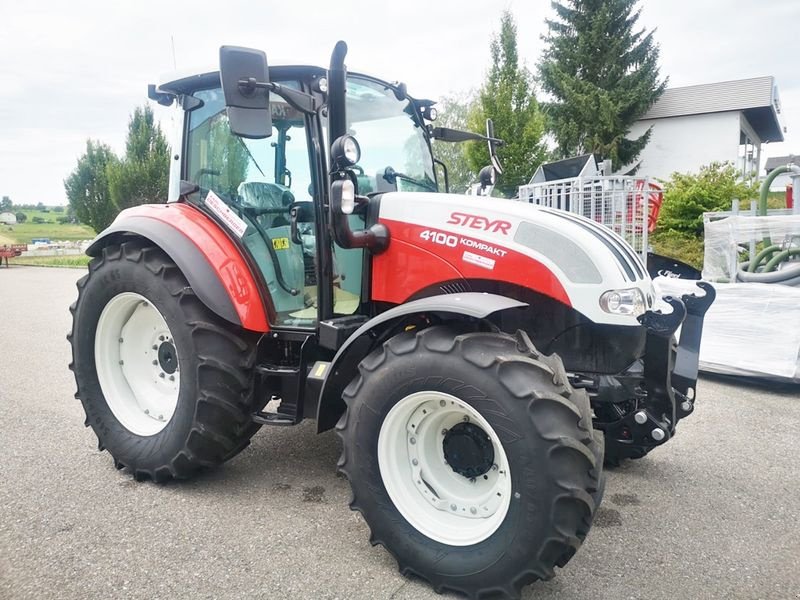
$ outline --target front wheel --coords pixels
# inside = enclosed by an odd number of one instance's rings
[[[163,480],[188,477],[200,469],[217,465],[242,450],[258,427],[252,424],[253,385],[257,335],[223,321],[201,303],[177,266],[161,250],[136,240],[104,248],[101,255],[91,261],[88,274],[78,282],[78,300],[71,308],[74,326],[68,338],[71,343],[77,394],[86,412],[86,424],[92,427],[98,438],[99,448],[109,450],[118,468],[128,467],[136,479]]]
[[[353,492],[352,508],[361,512],[373,532],[371,541],[385,546],[397,559],[401,572],[426,578],[437,591],[452,590],[477,598],[495,594],[516,598],[523,586],[533,581],[553,577],[554,567],[566,564],[585,538],[602,493],[602,438],[593,432],[587,394],[571,389],[558,357],[541,357],[523,332],[515,337],[498,333],[458,333],[446,327],[434,327],[422,331],[401,333],[361,362],[358,375],[343,393],[348,408],[337,427],[344,442],[340,468],[349,479]]]

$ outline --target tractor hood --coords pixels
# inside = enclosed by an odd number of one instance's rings
[[[389,258],[400,253],[422,252],[418,257],[406,257],[409,262],[423,260],[444,279],[456,277],[490,279],[522,285],[555,298],[569,305],[595,322],[622,325],[638,325],[635,314],[612,313],[602,306],[601,298],[606,292],[619,291],[641,295],[644,310],[652,308],[655,292],[645,267],[633,249],[617,234],[595,222],[571,213],[537,206],[515,200],[433,193],[390,192],[381,196],[379,220],[390,229]],[[408,289],[409,295],[418,290]]]

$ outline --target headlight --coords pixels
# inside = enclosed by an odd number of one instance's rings
[[[353,213],[355,206],[355,186],[349,179],[343,181],[341,189],[342,194],[341,197],[341,209],[342,213],[349,215]]]
[[[646,308],[644,294],[637,288],[614,290],[607,291],[601,295],[599,302],[601,308],[606,312],[611,314],[639,316],[645,313]]]
[[[360,159],[360,148],[355,138],[350,135],[343,135],[334,141],[331,148],[331,152],[335,168],[340,169],[355,165]]]

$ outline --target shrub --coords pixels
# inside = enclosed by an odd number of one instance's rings
[[[16,219],[18,224],[26,222],[27,218],[27,216],[23,211],[22,213],[21,211],[16,213]]]
[[[694,234],[688,234],[673,230],[658,230],[651,234],[649,239],[653,252],[660,255],[676,259],[686,263],[702,271],[704,257],[704,242],[701,236]]]
[[[758,190],[756,183],[740,179],[738,170],[730,163],[715,162],[701,168],[698,174],[689,174],[673,173],[670,180],[664,183],[664,202],[660,212],[658,225],[661,230],[669,230],[695,236],[703,233],[703,213],[730,209],[732,200],[737,198],[744,202],[757,196]]]
[[[43,218],[38,216],[34,216],[31,221],[35,224],[43,224],[48,222]]]

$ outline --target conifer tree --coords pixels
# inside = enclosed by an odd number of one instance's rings
[[[636,159],[648,142],[651,130],[634,139],[628,138],[633,123],[642,117],[664,91],[667,81],[660,78],[658,63],[659,49],[653,37],[653,31],[647,32],[637,26],[641,11],[636,0],[563,0],[551,2],[557,18],[547,20],[549,33],[543,37],[547,45],[539,66],[541,86],[555,99],[546,108],[550,128],[557,143],[557,152],[562,158],[591,152],[599,154],[602,159],[611,159],[615,169],[636,165]]]

